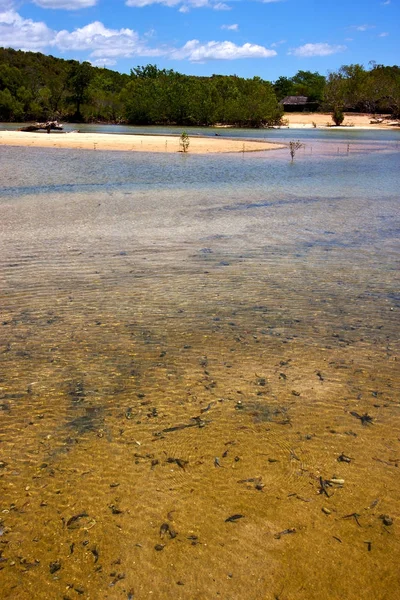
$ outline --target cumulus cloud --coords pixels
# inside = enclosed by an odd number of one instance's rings
[[[164,54],[163,49],[151,48],[147,47],[146,42],[139,37],[136,31],[126,28],[115,30],[106,28],[101,22],[97,21],[70,32],[66,30],[59,31],[55,36],[52,44],[63,51],[72,51],[81,50],[91,51],[90,57],[97,58],[125,57],[129,57],[134,55],[143,56],[158,56]]]
[[[33,0],[34,4],[35,4],[43,8],[55,9],[74,10],[86,8],[91,7],[96,5],[98,0]]]
[[[115,30],[106,28],[101,22],[93,22],[82,28],[78,28],[71,32],[66,30],[57,31],[51,30],[44,22],[34,22],[33,20],[23,18],[13,10],[0,12],[0,45],[17,49],[36,51],[48,48],[55,47],[62,51],[89,51],[92,58],[103,58],[138,56],[157,56],[165,53],[165,49],[148,47],[145,38],[141,39],[137,33],[130,29]]]
[[[108,29],[103,23],[96,21],[72,31],[65,30],[57,31],[50,29],[45,23],[23,18],[13,10],[0,12],[0,45],[17,49],[37,51],[54,48],[64,52],[86,52],[89,61],[97,65],[115,65],[115,58],[122,57],[145,56],[151,57],[160,56],[177,60],[189,60],[193,62],[204,62],[210,60],[229,60],[249,58],[268,58],[277,55],[276,51],[255,44],[247,43],[240,46],[228,41],[219,42],[213,41],[202,43],[198,40],[190,40],[180,48],[176,48],[164,46],[150,47],[151,36],[141,36],[135,31],[129,28],[115,29]]]
[[[297,48],[291,49],[287,54],[292,55],[299,57],[305,57],[326,56],[338,53],[346,50],[346,46],[342,45],[332,45],[325,43],[308,43]]]
[[[246,58],[269,58],[277,54],[274,50],[270,50],[262,46],[246,43],[240,46],[228,41],[221,42],[211,41],[201,45],[199,40],[194,39],[189,41],[181,48],[172,52],[169,58],[178,59],[187,59],[193,62],[202,62],[210,60],[230,60]]]
[[[51,45],[55,33],[43,22],[36,22],[30,19],[24,19],[19,14],[12,10],[8,10],[0,13],[0,46],[9,47],[26,51],[35,51],[42,50],[47,46]]]
[[[221,29],[226,30],[234,31],[238,31],[239,27],[238,24],[232,24],[230,25],[223,25],[222,24]]]

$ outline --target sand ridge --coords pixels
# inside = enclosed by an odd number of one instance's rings
[[[71,132],[65,133],[38,133],[15,131],[0,131],[0,145],[36,147],[45,147],[118,151],[126,151],[168,153],[181,152],[180,137],[169,135],[138,135],[116,134],[88,133]],[[229,139],[217,136],[213,137],[190,136],[190,142],[188,152],[192,154],[253,152],[279,149],[286,147],[282,144],[268,142],[261,140]]]

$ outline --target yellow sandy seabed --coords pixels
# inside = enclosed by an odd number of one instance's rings
[[[79,133],[75,132],[65,133],[37,133],[14,131],[0,131],[0,145],[35,147],[45,147],[118,151],[126,151],[174,153],[182,151],[179,136],[131,135],[91,133]],[[249,141],[241,139],[227,139],[216,137],[205,137],[191,136],[188,152],[192,154],[263,151],[284,148],[282,144],[261,141]]]

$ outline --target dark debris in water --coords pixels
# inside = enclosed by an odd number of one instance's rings
[[[171,464],[174,463],[178,465],[181,469],[185,470],[186,467],[189,463],[189,461],[185,460],[180,458],[168,457],[166,462]]]
[[[49,565],[50,574],[54,574],[55,573],[61,569],[61,562],[57,561],[53,562],[52,561]]]
[[[118,573],[112,572],[111,574],[110,572],[110,577],[114,578],[113,579],[109,585],[111,587],[115,586],[118,582],[124,579],[125,579],[126,575],[123,573]]]
[[[385,526],[389,526],[393,525],[393,518],[387,515],[383,514],[378,518],[380,518]]]
[[[235,407],[236,409],[247,413],[251,415],[255,423],[266,422],[272,422],[283,425],[286,425],[291,423],[288,413],[289,408],[281,406],[279,407],[269,405],[264,402],[250,401],[248,402],[238,401]]]
[[[114,504],[111,504],[109,507],[112,513],[112,514],[117,515],[122,514],[123,512],[121,509]]]
[[[95,409],[91,410],[87,410],[86,414],[82,415],[71,420],[66,424],[67,427],[75,430],[78,435],[82,435],[86,433],[96,431],[100,428],[102,424],[101,413],[101,409]]]
[[[365,414],[361,415],[355,411],[351,411],[350,414],[361,421],[362,425],[368,425],[373,423],[373,417],[368,414],[369,413],[363,413]]]
[[[349,457],[343,453],[337,458],[338,463],[339,462],[341,462],[350,463],[352,459],[353,458]]]
[[[83,512],[73,516],[67,521],[66,525],[68,529],[75,529],[79,528],[81,524],[81,520],[85,518],[88,518],[90,516],[85,512]]]
[[[225,522],[235,522],[239,520],[240,519],[244,518],[244,515],[240,514],[234,514],[225,519]]]
[[[78,381],[76,382],[70,383],[68,392],[73,402],[77,403],[81,402],[86,395],[83,382],[82,381]]]
[[[288,528],[276,534],[274,534],[274,538],[276,539],[280,539],[282,535],[292,534],[296,533],[296,528]]]
[[[201,428],[206,426],[210,421],[203,420],[200,416],[198,416],[191,418],[191,422],[169,427],[164,429],[160,432],[153,434],[158,437],[165,433],[169,433],[189,428],[196,427]]]

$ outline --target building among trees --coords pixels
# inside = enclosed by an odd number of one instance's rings
[[[319,107],[319,102],[312,101],[306,96],[287,96],[281,100],[280,104],[283,108],[285,112],[315,112]]]

